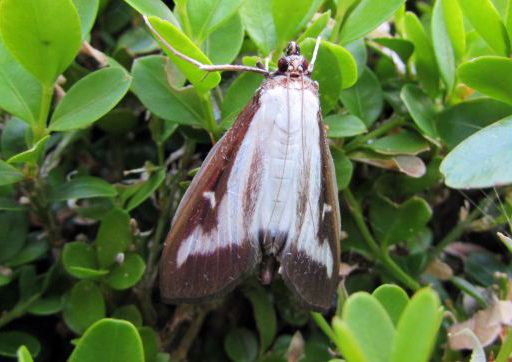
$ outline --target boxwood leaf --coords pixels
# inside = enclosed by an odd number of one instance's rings
[[[236,57],[239,53],[242,46],[244,35],[244,30],[240,14],[236,13],[231,17],[208,36],[202,44],[201,48],[209,59],[215,64],[230,64]],[[225,45],[229,43],[229,47]]]
[[[113,197],[117,195],[117,192],[114,186],[100,178],[89,176],[78,176],[66,183],[58,185],[57,189],[52,192],[50,196],[51,200],[56,201],[64,201],[72,199],[78,199],[98,197]]]
[[[18,362],[33,362],[33,360],[30,352],[26,346],[24,345],[23,345],[17,350],[17,354],[16,355],[18,359]]]
[[[406,292],[401,288],[395,285],[389,284],[384,284],[375,289],[372,294],[382,305],[385,309],[390,317],[394,325],[396,326],[403,311],[409,301],[409,298]]]
[[[36,164],[39,160],[41,156],[44,152],[47,141],[50,139],[50,135],[47,135],[42,138],[34,145],[29,149],[13,156],[7,161],[10,163],[21,163]]]
[[[253,313],[260,338],[260,354],[264,353],[269,348],[276,337],[277,329],[277,323],[276,314],[271,297],[266,290],[259,285],[257,285],[250,289],[245,294],[251,303],[253,309]]]
[[[37,239],[34,234],[30,234],[26,244],[21,251],[12,258],[5,262],[5,266],[13,267],[25,264],[41,258],[45,255],[49,248],[48,240],[42,239]]]
[[[120,67],[109,67],[94,72],[83,78],[72,86],[57,107],[51,119],[49,129],[56,131],[64,131],[87,127],[92,123],[97,120],[109,111],[118,103],[128,90],[131,82],[131,77]]]
[[[250,73],[243,73],[233,81],[227,91],[222,106],[222,124],[226,129],[230,126],[255,94],[256,89],[260,86],[263,79],[261,75]]]
[[[91,362],[105,360],[112,362],[144,362],[144,353],[142,341],[136,328],[128,321],[105,318],[98,321],[90,326],[79,341],[76,347],[69,358],[68,362]]]
[[[8,163],[4,161],[0,160],[0,186],[11,184],[23,180],[24,176],[23,173],[13,166]]]
[[[18,61],[41,82],[47,86],[52,86],[58,76],[66,69],[76,56],[81,44],[81,38],[80,19],[76,9],[71,0],[3,0],[0,4],[0,30],[5,46]]]
[[[0,212],[0,235],[3,235],[0,239],[0,250],[2,251],[0,254],[0,264],[8,261],[20,252],[25,244],[28,232],[28,226],[27,215],[24,213],[8,211],[8,212]]]
[[[99,0],[73,0],[74,4],[77,9],[78,14],[80,18],[81,29],[82,39],[85,39],[92,28],[94,24],[98,10],[99,4]]]
[[[224,349],[231,360],[237,362],[255,361],[258,354],[258,344],[255,336],[252,331],[245,328],[237,328],[231,330],[224,339]]]
[[[52,296],[39,299],[32,304],[30,306],[27,311],[31,314],[41,316],[45,316],[57,313],[62,310],[63,303],[63,299],[61,295],[56,295]]]
[[[407,63],[414,50],[414,45],[409,40],[398,38],[390,38],[387,37],[383,38],[374,38],[373,41],[380,45],[381,45],[395,52],[400,58],[405,65]]]
[[[297,40],[297,42],[301,42],[303,40],[307,38],[314,38],[318,37],[327,25],[328,22],[330,18],[331,12],[329,9],[328,11],[322,14],[315,19],[312,23]]]
[[[26,346],[26,348],[33,356],[37,356],[40,350],[40,344],[38,340],[30,334],[25,332],[19,331],[9,331],[7,332],[0,332],[0,356],[12,357],[16,357],[18,349],[22,346]]]
[[[429,145],[423,138],[416,133],[408,130],[404,130],[399,133],[388,135],[374,141],[364,146],[380,153],[390,155],[416,155],[419,153],[429,150]]]
[[[93,246],[84,242],[77,241],[77,242],[66,243],[63,250],[62,259],[63,265],[67,272],[75,277],[80,279],[97,277],[108,274],[109,270],[99,269],[96,253]]]
[[[142,185],[129,200],[125,209],[128,211],[130,211],[138,206],[154,193],[155,190],[159,187],[161,183],[165,180],[166,174],[164,169],[161,169],[151,175],[149,179],[143,182]]]
[[[180,29],[180,25],[170,8],[162,1],[160,0],[124,0],[140,13],[147,16],[155,16],[169,22],[179,29]]]
[[[169,83],[165,65],[166,65],[166,57],[153,55],[136,59],[132,67],[133,81],[133,91],[147,108],[159,117],[165,120],[187,125],[201,125],[203,118],[197,109],[200,101],[193,88],[189,87],[180,89],[174,87]]]
[[[173,47],[180,52],[204,64],[212,64],[210,60],[204,54],[191,40],[176,27],[170,23],[153,16],[148,18],[154,29]],[[199,69],[194,65],[176,56],[163,45],[161,44],[164,50],[173,62],[176,64],[198,91],[203,93],[215,87],[221,80],[219,72],[208,73]]]
[[[336,315],[333,319],[333,328],[336,333],[336,337],[335,341],[337,346],[343,354],[347,361],[370,362],[371,361],[366,352],[363,348],[348,325],[338,317]]]
[[[83,280],[75,284],[71,290],[65,295],[63,303],[63,318],[69,328],[78,334],[82,333],[92,324],[105,316],[106,312],[105,302],[100,289],[93,281]]]
[[[361,0],[351,12],[343,23],[339,38],[339,44],[345,44],[363,36],[376,28],[395,13],[406,0],[390,0],[386,1],[372,0]]]
[[[462,82],[466,83],[470,87],[489,96],[510,104],[512,104],[512,59],[495,56],[483,56],[462,64],[458,70],[458,74]]]
[[[308,13],[311,6],[311,1],[307,0],[271,0],[272,14],[277,32],[278,44],[282,44],[295,38],[298,25],[299,25]]]
[[[115,310],[112,316],[117,319],[122,319],[131,322],[135,327],[140,328],[142,325],[142,316],[138,308],[134,304],[125,305],[120,307]]]
[[[345,154],[343,151],[337,149],[331,148],[331,152],[335,168],[337,186],[339,191],[345,189],[349,184],[351,180],[353,171],[353,165],[351,161]]]
[[[41,102],[42,87],[39,81],[19,63],[12,56],[7,50],[3,44],[0,36],[0,107],[6,111],[18,117],[32,126],[36,124],[38,119]]]
[[[456,67],[455,52],[448,30],[448,19],[451,19],[452,14],[449,10],[459,9],[457,3],[453,3],[457,0],[438,0],[434,5],[432,20],[432,36],[434,51],[441,76],[449,95],[453,90],[455,85],[456,75]],[[451,9],[449,8],[450,4],[455,4]]]
[[[126,251],[131,239],[131,233],[129,224],[130,220],[130,216],[126,211],[119,209],[113,209],[104,216],[101,223],[96,240],[98,261],[101,268],[106,268],[112,265],[117,259],[118,254]]]
[[[5,123],[0,136],[0,144],[3,157],[7,159],[26,150],[27,148],[25,139],[28,132],[29,126],[25,122],[18,118],[12,118]]]
[[[416,293],[411,299],[402,313],[397,326],[395,338],[393,345],[393,352],[390,361],[395,362],[424,362],[428,361],[439,329],[442,318],[439,299],[435,292],[429,288],[425,288]]]
[[[156,359],[159,348],[159,339],[158,335],[154,329],[150,327],[146,326],[144,327],[138,328],[138,332],[140,336],[143,346],[144,354],[145,358],[144,361],[153,361],[158,362]]]
[[[446,156],[441,164],[440,169],[445,177],[445,182],[449,187],[456,188],[482,188],[508,184],[512,182],[512,168],[508,166],[512,164],[512,137],[508,137],[512,132],[512,117],[508,117],[486,127],[475,133],[463,141]]]
[[[239,12],[242,17],[242,20],[249,36],[260,50],[263,55],[266,55],[277,46],[277,35],[273,17],[272,14],[272,0],[246,0],[240,8]]]
[[[426,138],[439,145],[439,138],[435,126],[434,117],[436,112],[434,106],[434,105],[428,96],[417,86],[413,84],[406,84],[402,89],[400,93],[400,98],[405,104],[409,112],[415,123],[423,133]]]
[[[356,116],[352,115],[333,114],[328,116],[324,120],[324,122],[327,126],[327,133],[328,137],[336,138],[341,137],[349,137],[364,133],[368,131],[364,122]]]
[[[105,282],[113,288],[118,290],[130,288],[138,282],[144,273],[145,268],[145,264],[142,258],[137,253],[129,253],[124,255],[124,260],[120,264],[116,264],[105,278]]]

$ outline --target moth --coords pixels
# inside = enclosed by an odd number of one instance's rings
[[[230,129],[212,148],[184,195],[173,219],[171,229],[166,240],[160,262],[160,289],[164,301],[168,303],[183,303],[198,302],[227,293],[258,269],[263,284],[270,283],[278,263],[278,271],[288,288],[302,304],[313,310],[326,311],[331,307],[339,280],[341,227],[337,188],[332,157],[330,153],[320,108],[318,83],[310,78],[320,43],[318,38],[310,65],[301,53],[297,42],[289,42],[285,56],[280,58],[276,72],[270,72],[260,63],[258,67],[230,65],[204,65],[177,51],[160,36],[146,19],[148,25],[156,37],[173,53],[207,71],[239,70],[259,73],[265,76],[262,84]]]

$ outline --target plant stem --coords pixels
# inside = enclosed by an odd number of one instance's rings
[[[336,337],[334,330],[331,327],[325,319],[320,313],[315,312],[311,312],[311,315],[314,320],[320,329],[333,341],[335,341]]]
[[[495,362],[507,362],[509,357],[512,352],[512,328],[508,326],[507,331],[507,333],[504,341],[503,342],[497,357],[496,358]]]
[[[213,106],[212,97],[210,92],[201,98],[203,99],[201,103],[203,107],[203,112],[207,122],[206,127],[212,136],[214,142],[217,139],[220,133],[220,128],[216,120],[215,115],[213,111]]]
[[[51,102],[53,95],[54,89],[53,85],[51,86],[44,85],[42,89],[42,94],[40,111],[37,125],[33,126],[33,144],[36,144],[39,140],[45,136],[46,130],[46,123],[48,118]]]
[[[419,289],[420,285],[397,265],[390,256],[387,249],[381,248],[378,245],[364,221],[360,205],[353,195],[349,188],[343,192],[352,212],[352,214],[360,231],[368,246],[374,254],[375,256],[394,277],[411,289],[415,291]]]
[[[3,312],[0,318],[0,329],[9,323],[13,320],[23,316],[31,305],[41,297],[40,293],[36,293],[29,298],[25,301],[21,303],[16,304],[10,311]]]
[[[382,134],[398,126],[402,125],[406,123],[405,119],[401,117],[393,117],[379,127],[364,136],[356,138],[347,144],[344,148],[345,152],[349,152],[355,149],[364,144],[369,140],[376,138]]]

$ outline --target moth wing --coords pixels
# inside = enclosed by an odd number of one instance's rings
[[[171,229],[167,237],[160,263],[160,288],[163,300],[168,303],[192,302],[213,297],[230,291],[246,276],[252,272],[261,258],[259,249],[247,238],[247,234],[240,228],[230,227],[234,221],[223,202],[225,198],[231,170],[242,142],[252,120],[259,107],[259,93],[257,93],[239,116],[233,126],[213,147],[184,195],[173,220]]]
[[[304,216],[299,211],[296,219],[305,221],[299,222],[300,234],[292,239],[288,239],[281,255],[281,268],[280,272],[289,289],[293,291],[296,297],[312,310],[327,311],[332,305],[334,296],[339,282],[341,225],[337,186],[335,176],[333,160],[329,150],[324,124],[319,111],[317,119],[319,130],[318,142],[320,167],[315,172],[313,164],[310,172],[310,182],[317,182],[312,187],[319,187],[319,192],[305,192],[305,198],[313,194],[318,195],[318,199],[310,199],[306,202],[307,207],[303,210]],[[309,232],[303,225],[307,225],[308,218],[315,218],[311,222],[313,232]]]

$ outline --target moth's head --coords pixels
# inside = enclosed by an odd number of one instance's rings
[[[305,57],[300,55],[300,49],[298,43],[293,41],[288,44],[286,52],[286,56],[280,58],[278,62],[278,73],[288,75],[293,78],[297,78],[301,76],[301,74],[308,75],[308,62]]]

